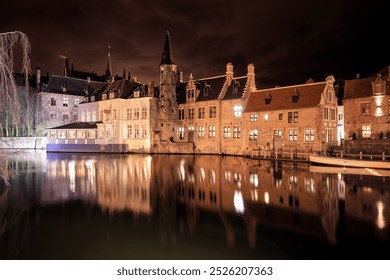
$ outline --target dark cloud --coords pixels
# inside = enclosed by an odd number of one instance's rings
[[[121,74],[124,67],[142,81],[157,80],[158,69],[167,26],[170,30],[175,63],[183,70],[185,79],[192,73],[196,77],[224,74],[226,64],[232,61],[236,75],[245,74],[247,64],[254,63],[256,68],[257,84],[259,88],[277,85],[301,84],[311,77],[322,81],[329,73],[340,79],[351,78],[357,73],[370,74],[389,64],[390,57],[386,42],[389,26],[389,1],[358,1],[354,0],[304,1],[251,1],[197,1],[193,0],[181,1],[124,0],[96,1],[89,0],[77,1],[38,0],[34,1],[8,1],[2,4],[2,16],[0,20],[0,32],[19,30],[27,34],[32,44],[32,66],[40,65],[43,71],[55,74],[61,73],[62,62],[58,55],[67,54],[78,70],[93,70],[103,74],[107,61],[107,45],[111,46],[114,72]]]

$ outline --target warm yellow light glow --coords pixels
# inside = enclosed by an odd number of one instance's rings
[[[266,204],[269,204],[269,194],[270,193],[266,192],[264,194],[264,200]]]
[[[366,193],[371,193],[372,192],[372,188],[370,187],[366,187],[366,186],[362,188],[363,192]]]
[[[384,212],[384,203],[382,201],[378,201],[376,204],[378,211],[377,219],[376,220],[376,224],[379,229],[382,229],[386,227],[386,222],[383,214]]]
[[[76,165],[75,161],[70,161],[68,164],[69,175],[70,185],[70,190],[73,192],[75,192],[75,165]]]
[[[243,214],[245,210],[243,199],[241,191],[236,191],[234,192],[234,196],[233,203],[234,201],[234,206],[236,213],[238,213]]]
[[[375,98],[375,102],[377,107],[381,106],[383,102],[383,97],[385,96],[376,96]]]

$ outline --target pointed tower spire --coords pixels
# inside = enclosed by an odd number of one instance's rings
[[[170,41],[170,37],[168,28],[167,27],[166,34],[166,35],[164,47],[162,55],[162,57],[160,65],[165,64],[174,64],[173,61],[173,56],[171,50]]]
[[[112,71],[111,61],[110,48],[112,47],[108,46],[108,57],[107,66],[105,74],[107,80],[110,81],[111,81],[112,76],[113,78]]]

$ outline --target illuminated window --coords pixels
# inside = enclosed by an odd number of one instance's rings
[[[184,128],[183,126],[179,126],[177,132],[178,130],[178,136],[180,140],[183,140],[184,138]],[[183,111],[184,113],[184,110]]]
[[[141,138],[147,138],[147,130],[146,125],[142,125],[141,130]]]
[[[224,138],[230,138],[231,130],[230,126],[224,126]]]
[[[249,141],[257,141],[258,135],[258,130],[250,130],[249,133]]]
[[[233,108],[234,117],[241,117],[242,113],[242,106],[240,105],[234,105]]]
[[[289,132],[289,141],[292,142],[297,142],[297,138],[298,132],[297,134],[297,129],[290,129]]]
[[[127,124],[126,129],[125,135],[128,136],[125,138],[132,138],[132,125],[128,125]]]
[[[323,131],[323,139],[326,140],[324,141],[328,143],[333,141],[333,130],[331,129],[326,129],[324,130]]]
[[[80,99],[79,98],[75,98],[74,101],[74,106],[77,107],[78,107],[79,103],[80,103]]]
[[[314,142],[315,137],[314,136],[314,129],[305,129],[305,142]]]
[[[204,125],[200,125],[199,127],[198,125],[198,137],[200,138],[204,138],[205,129]]]
[[[241,138],[241,126],[234,126],[233,129],[233,138]]]
[[[282,130],[276,129],[274,131],[274,136],[278,136],[281,137],[282,135]]]
[[[69,99],[68,97],[64,97],[63,100],[63,105],[64,107],[68,107]]]
[[[250,114],[250,122],[257,122],[257,114]]]
[[[209,135],[208,133],[209,138],[215,138],[215,125],[209,125]]]
[[[371,105],[368,101],[367,103],[361,103],[361,115],[370,115],[371,113]]]
[[[268,114],[265,114],[264,116],[264,120],[268,120],[269,117]]]
[[[50,131],[49,134],[49,138],[54,138],[52,139],[56,138],[57,134],[56,131]]]
[[[366,125],[362,125],[362,137],[365,138],[370,138],[371,136],[371,125],[365,124]]]
[[[135,138],[139,138],[140,136],[140,132],[139,125],[134,125],[134,136]]]

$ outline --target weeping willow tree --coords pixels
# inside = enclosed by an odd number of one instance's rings
[[[31,48],[28,38],[25,34],[19,31],[14,32],[0,33],[0,120],[1,136],[19,136],[19,129],[27,124],[29,116],[25,115],[29,110],[28,106],[29,80],[29,75],[31,74],[30,57],[29,57]],[[24,90],[18,90],[18,85],[15,79],[14,62],[14,50],[21,46],[22,65],[21,74]]]

